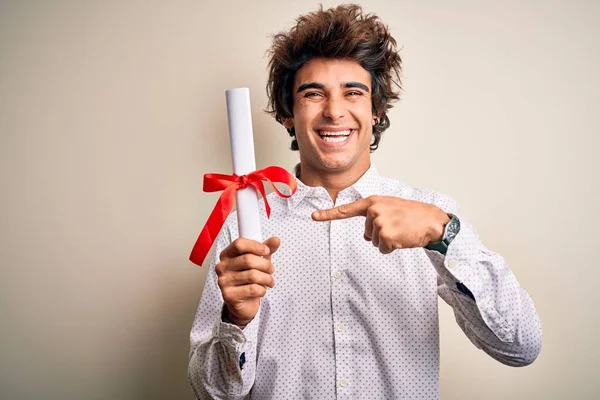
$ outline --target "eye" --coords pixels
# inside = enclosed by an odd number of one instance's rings
[[[351,91],[346,94],[353,97],[358,96],[362,96],[363,94],[362,92],[358,91]]]
[[[306,93],[305,93],[304,97],[310,98],[311,97],[319,97],[323,95],[319,92],[308,92]]]

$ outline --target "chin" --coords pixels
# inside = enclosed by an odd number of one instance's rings
[[[356,163],[353,163],[349,160],[342,159],[338,159],[336,160],[325,160],[322,164],[322,168],[326,170],[328,170],[332,172],[337,172],[349,169]]]

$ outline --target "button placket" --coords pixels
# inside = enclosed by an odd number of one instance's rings
[[[348,287],[349,283],[345,266],[347,261],[346,259],[348,252],[346,248],[347,244],[345,240],[343,240],[344,228],[347,222],[344,220],[335,220],[330,222],[330,246],[332,283],[331,287],[332,293],[332,305],[333,315],[332,324],[335,347],[336,377],[338,389],[338,398],[350,398],[352,394],[351,387],[351,379],[353,371],[352,361],[352,348],[351,337],[348,333],[348,319],[349,313],[348,304]],[[335,206],[339,206],[341,202],[337,201]]]

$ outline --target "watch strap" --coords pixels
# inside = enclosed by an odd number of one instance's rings
[[[448,247],[448,245],[444,239],[440,241],[433,243],[431,243],[425,247],[426,249],[431,250],[437,251],[443,255],[446,255]]]

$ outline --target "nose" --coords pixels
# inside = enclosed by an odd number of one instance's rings
[[[342,101],[332,96],[328,98],[324,107],[324,112],[323,110],[324,117],[329,118],[327,119],[335,120],[339,119],[343,117],[345,112]]]

